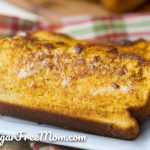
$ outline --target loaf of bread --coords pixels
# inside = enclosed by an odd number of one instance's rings
[[[124,139],[132,139],[137,137],[139,133],[139,127],[138,122],[146,118],[150,112],[150,64],[149,59],[130,52],[121,51],[119,46],[111,47],[104,45],[94,45],[84,41],[80,41],[64,36],[60,36],[57,34],[53,34],[47,33],[47,37],[35,33],[31,33],[24,36],[17,36],[12,38],[8,38],[0,40],[0,84],[0,113],[7,115],[30,120],[58,126],[80,131]]]
[[[147,1],[145,0],[100,0],[100,3],[101,1],[103,5],[109,10],[115,12],[121,12],[130,11],[134,10],[140,6],[145,2]]]

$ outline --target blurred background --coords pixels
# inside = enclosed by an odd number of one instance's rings
[[[141,12],[149,12],[150,10],[150,1],[148,0],[0,0],[0,13],[3,14],[15,15],[30,19],[37,18],[36,14],[38,17],[42,17],[50,19],[54,19],[57,20],[63,17],[73,16],[84,15],[97,15],[101,16],[108,15],[113,15],[126,13]],[[31,13],[29,17],[29,12]]]

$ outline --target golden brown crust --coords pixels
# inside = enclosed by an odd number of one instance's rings
[[[139,134],[139,128],[132,128],[132,127],[125,130],[122,130],[110,124],[100,123],[83,119],[85,120],[82,119],[71,117],[60,114],[44,111],[35,109],[31,109],[26,107],[19,106],[12,104],[12,105],[7,103],[1,102],[0,103],[0,113],[3,115],[13,116],[18,118],[39,122],[37,123],[42,123],[59,126],[59,127],[63,127],[67,129],[77,130],[78,131],[90,133],[99,135],[110,136],[114,137],[128,140],[131,139],[135,139]]]
[[[119,49],[119,50],[124,52],[133,53],[147,59],[150,59],[150,42],[143,39],[135,40],[137,41],[122,40],[115,43],[113,42],[114,43],[105,42],[105,43],[100,40],[87,41],[83,40],[76,40],[72,38],[67,35],[58,33],[52,33],[46,30],[40,30],[29,33],[31,36],[47,40],[52,41],[61,41],[68,44],[72,45],[72,43],[80,43],[84,45],[99,45],[104,47],[104,48],[108,47],[109,48],[114,48],[114,47]]]

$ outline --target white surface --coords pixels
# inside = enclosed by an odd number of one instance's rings
[[[141,128],[142,130],[140,135],[136,140],[132,141],[121,140],[107,137],[93,135],[84,133],[85,134],[83,135],[87,135],[87,141],[85,142],[68,142],[62,143],[64,142],[58,142],[54,144],[56,144],[63,145],[80,148],[98,150],[144,150],[150,150],[150,119],[148,119],[145,123],[141,125]],[[60,135],[60,136],[64,135],[68,136],[71,135],[84,134],[80,132],[77,132],[73,131],[62,129],[64,128],[58,128],[53,126],[45,125],[40,125],[36,123],[22,120],[9,117],[1,116],[0,117],[0,134],[9,135],[14,135],[19,131],[24,131],[28,133],[26,134],[33,136],[33,135],[37,135],[39,132],[40,131],[50,131],[54,134],[52,135]],[[47,141],[42,141],[45,142],[50,143]]]
[[[0,14],[8,15],[11,16],[15,16],[20,17],[25,19],[36,20],[39,18],[38,16],[22,9],[15,6],[8,2],[10,1],[7,0],[0,0]]]

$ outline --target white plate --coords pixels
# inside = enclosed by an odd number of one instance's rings
[[[27,134],[27,136],[31,135],[32,136],[37,136],[40,130],[41,131],[51,131],[53,134],[54,135],[62,136],[63,135],[67,136],[72,135],[86,135],[87,137],[87,141],[85,142],[55,142],[55,144],[63,145],[68,146],[79,148],[87,149],[104,150],[130,150],[150,150],[150,118],[141,125],[141,133],[139,137],[136,140],[132,141],[121,140],[113,138],[106,137],[89,134],[85,133],[77,132],[60,128],[55,127],[53,126],[41,124],[43,125],[41,125],[37,123],[23,120],[12,118],[13,117],[0,116],[0,134],[7,135],[14,135],[19,131],[25,131]],[[51,143],[48,141],[42,140],[42,142]]]

